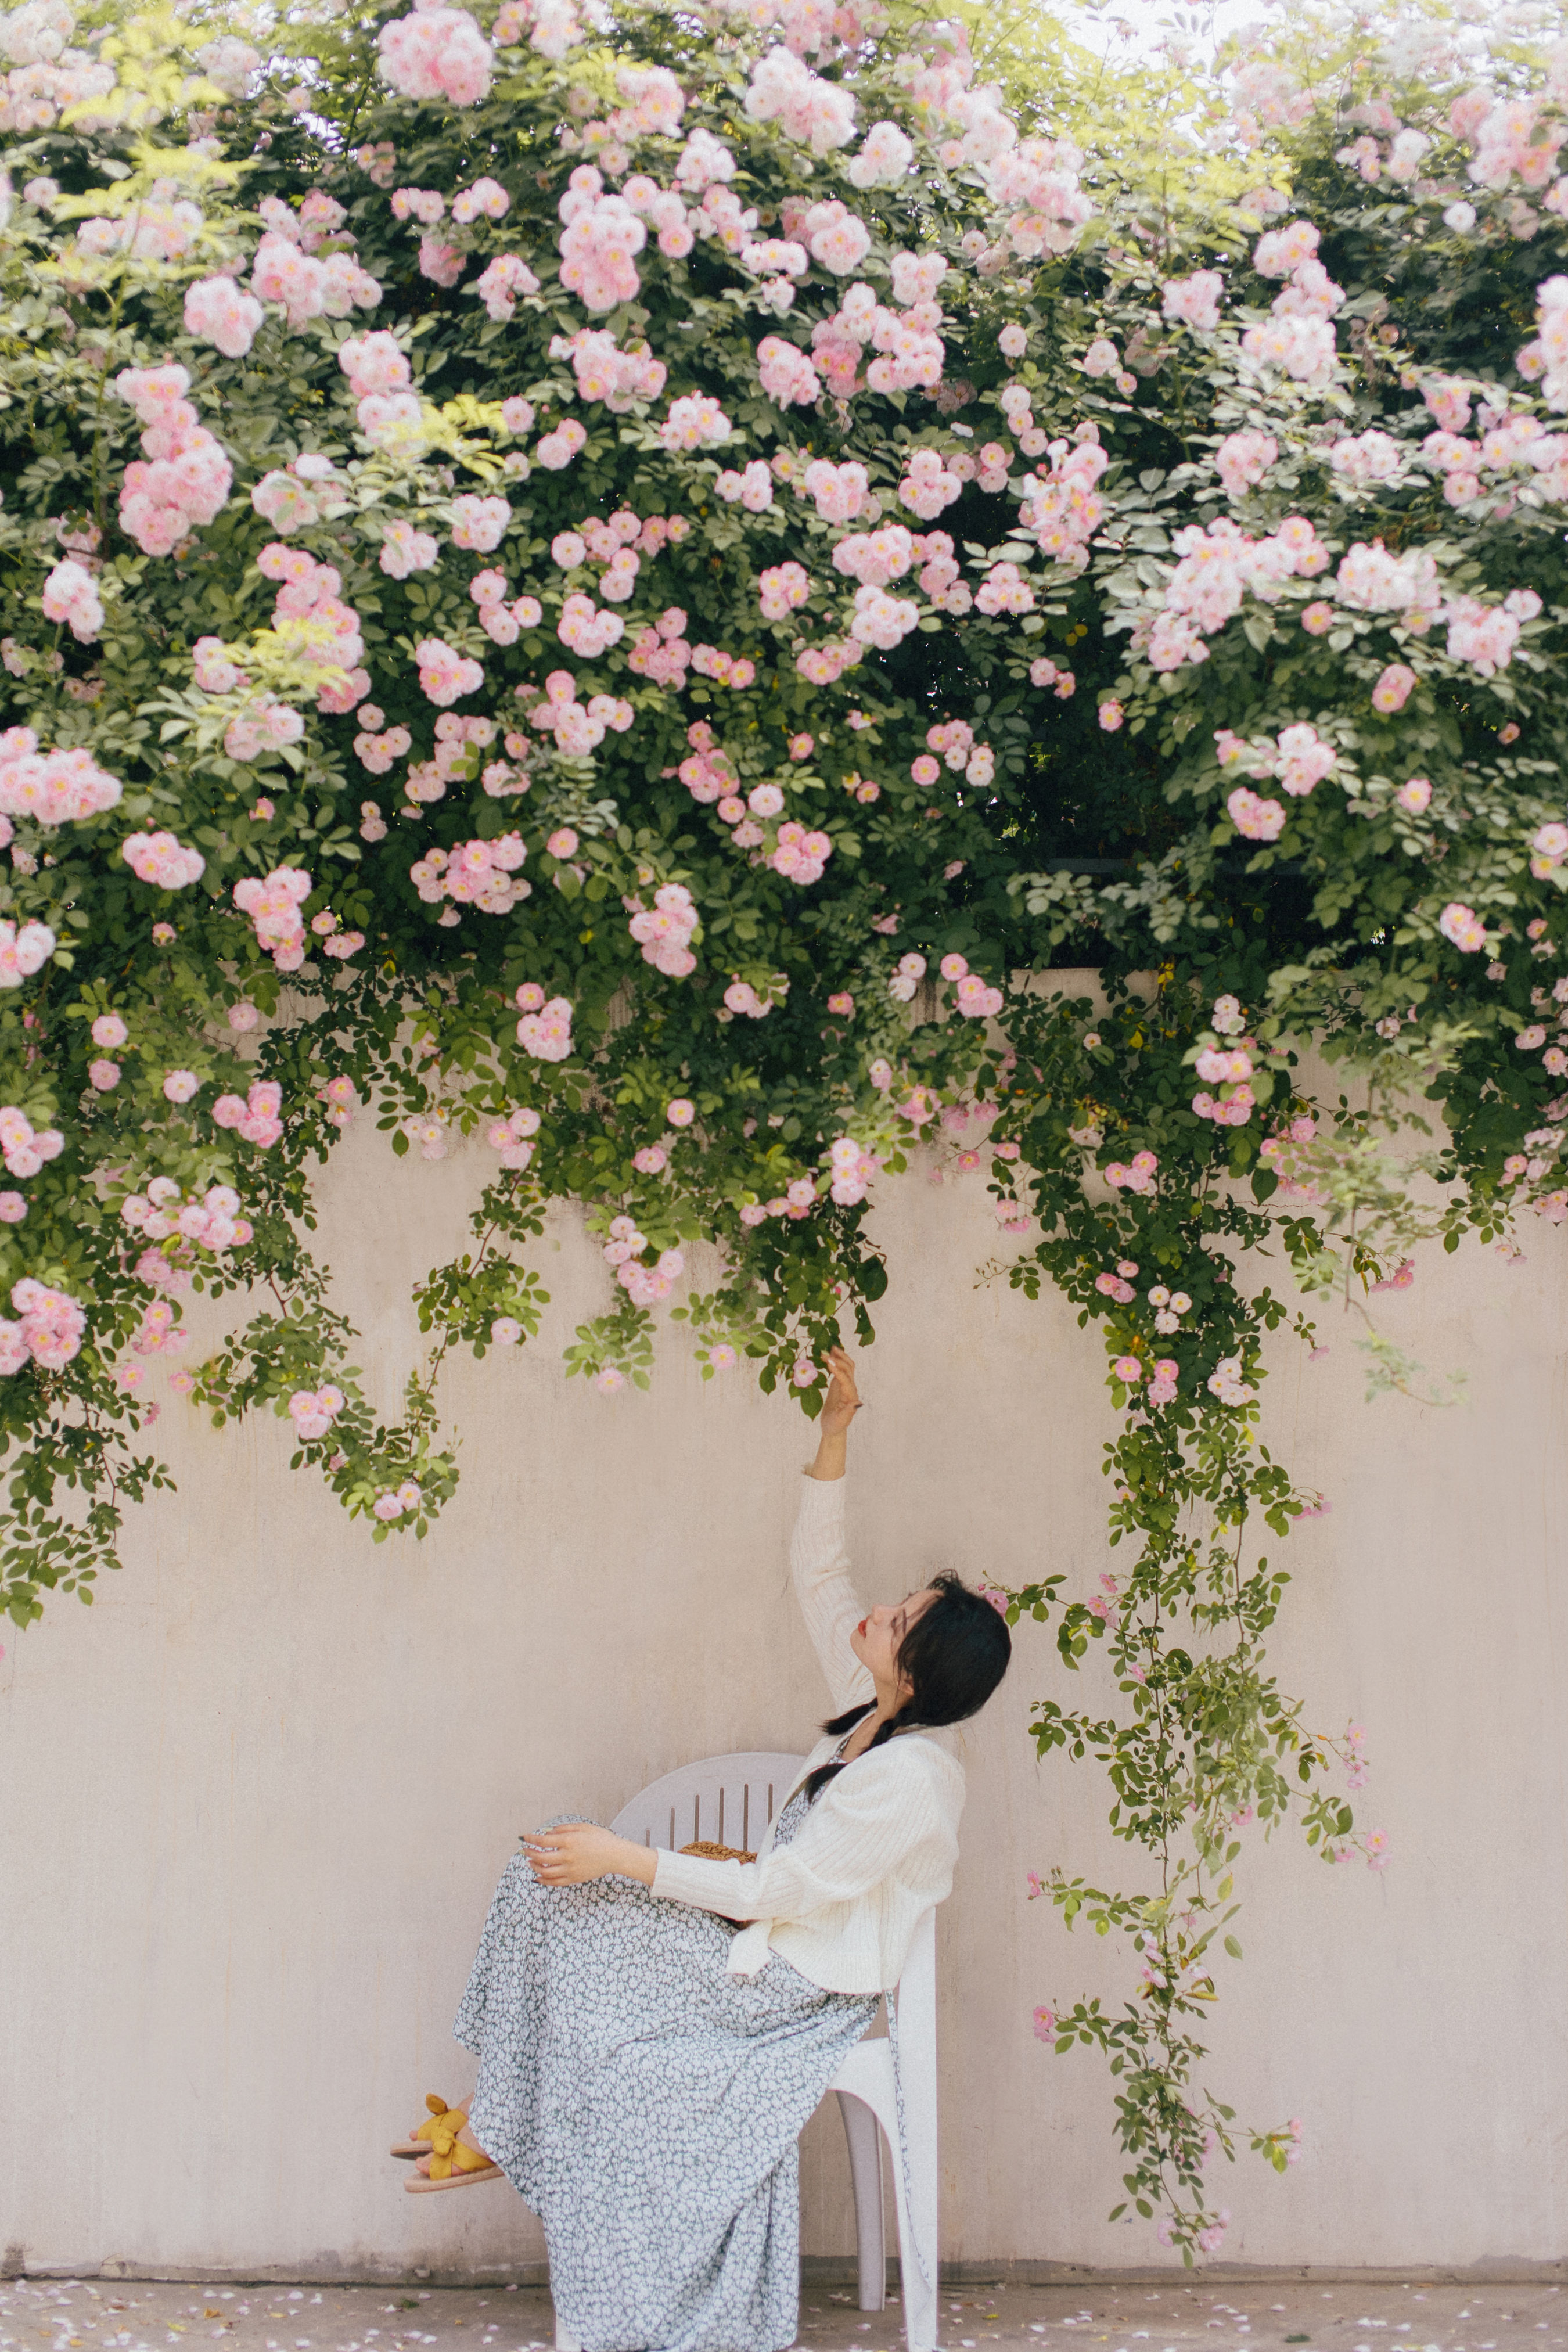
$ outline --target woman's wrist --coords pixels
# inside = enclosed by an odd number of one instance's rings
[[[627,1839],[621,1839],[616,1841],[621,1853],[613,1867],[616,1874],[631,1877],[650,1887],[654,1885],[657,1867],[657,1854],[654,1849],[637,1844]]]
[[[823,1433],[820,1437],[816,1455],[806,1474],[816,1479],[829,1481],[840,1479],[845,1475],[847,1465],[847,1431]]]

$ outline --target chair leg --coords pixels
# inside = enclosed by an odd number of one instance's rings
[[[856,2210],[860,2309],[879,2312],[886,2303],[886,2252],[884,2237],[880,2128],[875,2112],[854,2094],[839,2091],[837,2095],[847,2137]]]

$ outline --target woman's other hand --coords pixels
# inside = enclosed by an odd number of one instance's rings
[[[832,1377],[818,1420],[819,1444],[816,1458],[808,1474],[818,1480],[835,1480],[844,1475],[847,1457],[847,1436],[851,1422],[861,1408],[851,1359],[842,1348],[830,1349],[825,1360]]]
[[[525,1835],[521,1843],[539,1883],[553,1886],[578,1885],[611,1874],[631,1876],[651,1886],[656,1866],[655,1853],[594,1823],[578,1822]]]

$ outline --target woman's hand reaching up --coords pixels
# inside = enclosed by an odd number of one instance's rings
[[[825,1360],[832,1377],[818,1420],[819,1449],[808,1474],[817,1479],[833,1480],[844,1476],[847,1454],[847,1436],[851,1422],[863,1405],[858,1392],[852,1360],[842,1348],[830,1349]]]
[[[828,1350],[826,1361],[832,1375],[818,1423],[820,1434],[839,1436],[847,1433],[856,1413],[861,1409],[852,1360],[841,1347]]]

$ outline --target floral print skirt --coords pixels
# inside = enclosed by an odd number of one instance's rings
[[[543,1887],[520,1855],[500,1881],[453,2033],[479,2061],[470,2128],[544,2225],[556,2314],[587,2352],[783,2352],[796,2340],[799,2271],[798,2137],[848,2050],[865,2034],[878,1999],[824,1991],[775,1955],[751,1979],[726,1972],[732,1929],[722,1920],[616,1875],[566,1888]]]

